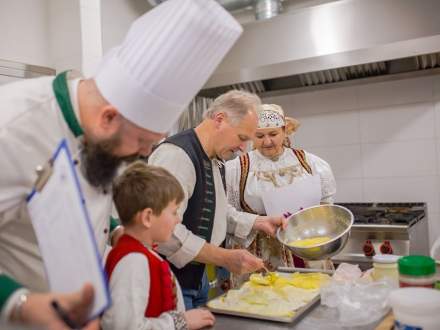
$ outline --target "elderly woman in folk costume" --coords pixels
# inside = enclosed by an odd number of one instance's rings
[[[253,141],[255,149],[226,163],[226,176],[228,201],[239,210],[262,215],[266,214],[263,199],[263,193],[273,191],[278,188],[296,184],[301,181],[307,185],[305,180],[315,175],[320,177],[316,181],[321,183],[309,189],[309,193],[315,194],[315,200],[320,200],[321,204],[333,203],[336,187],[334,176],[328,163],[317,156],[303,150],[291,148],[289,136],[294,133],[299,126],[299,122],[293,118],[285,117],[283,110],[280,106],[273,104],[264,104],[259,115],[259,120],[257,132]],[[248,248],[251,252],[260,257],[273,269],[280,266],[295,267],[304,267],[304,261],[291,254],[290,250],[286,249],[275,239],[255,232],[247,241],[234,241],[229,244],[234,247],[243,246]]]

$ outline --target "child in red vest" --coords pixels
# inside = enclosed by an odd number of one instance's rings
[[[121,221],[124,226],[125,232],[108,256],[105,267],[108,275],[113,304],[105,313],[100,324],[104,330],[115,329],[197,329],[214,324],[214,317],[208,310],[196,309],[185,312],[181,290],[167,262],[160,257],[154,250],[155,244],[168,241],[171,237],[174,228],[179,221],[177,210],[184,196],[182,188],[176,179],[166,170],[158,167],[150,166],[140,161],[132,164],[115,181],[113,187],[113,197]]]

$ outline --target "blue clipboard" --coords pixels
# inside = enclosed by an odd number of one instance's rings
[[[79,290],[85,282],[90,282],[94,288],[94,302],[88,320],[94,319],[105,311],[111,305],[111,298],[107,278],[103,269],[103,265],[79,180],[67,142],[64,138],[60,143],[47,165],[39,169],[38,178],[31,193],[27,196],[28,209],[38,241],[51,291],[65,293]]]

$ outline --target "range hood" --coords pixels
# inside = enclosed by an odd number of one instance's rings
[[[231,88],[241,88],[260,93],[272,90],[317,85],[368,77],[431,69],[438,71],[440,64],[440,0],[341,0],[303,9],[287,12],[268,20],[251,22],[245,25],[243,35],[225,58],[206,85],[201,95],[212,96]]]

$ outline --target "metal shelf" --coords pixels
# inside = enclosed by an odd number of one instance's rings
[[[57,71],[51,68],[27,64],[5,60],[0,59],[0,75],[18,78],[32,78],[49,75],[55,75]]]

